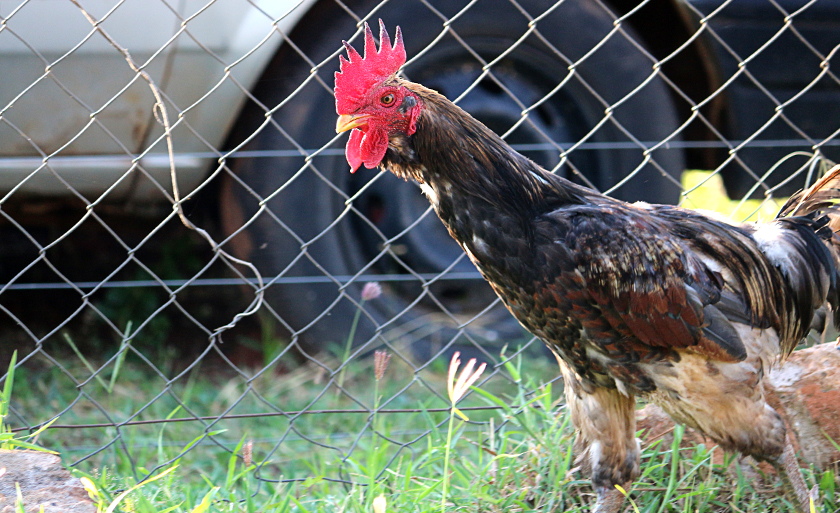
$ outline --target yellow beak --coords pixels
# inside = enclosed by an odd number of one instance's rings
[[[349,114],[344,114],[339,116],[336,125],[336,133],[344,132],[356,128],[367,125],[368,119],[372,116],[368,114],[361,114],[357,115]]]

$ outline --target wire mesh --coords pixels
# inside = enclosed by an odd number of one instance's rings
[[[591,1],[437,1],[427,0],[262,2],[254,0],[153,0],[0,3],[0,213],[4,240],[0,292],[5,356],[17,349],[21,371],[51,374],[62,390],[34,390],[43,401],[12,404],[11,425],[27,432],[52,421],[50,442],[72,466],[93,467],[126,458],[140,480],[197,451],[236,452],[242,423],[254,420],[251,436],[265,458],[257,477],[270,482],[306,481],[312,474],[288,470],[297,453],[320,450],[342,464],[323,470],[323,480],[361,484],[349,469],[360,439],[374,432],[392,446],[391,461],[412,452],[433,430],[376,431],[372,417],[449,411],[437,371],[455,351],[488,362],[492,370],[481,386],[513,387],[513,379],[503,365],[519,358],[550,361],[540,343],[519,327],[445,231],[414,183],[401,183],[383,169],[347,173],[342,136],[334,134],[333,77],[344,38],[359,47],[364,20],[402,26],[410,56],[403,75],[440,91],[480,119],[525,155],[558,174],[622,199],[693,204],[697,188],[712,183],[736,200],[752,200],[739,216],[778,209],[778,199],[813,181],[823,159],[836,159],[840,114],[840,81],[830,66],[840,42],[840,11],[833,2]],[[345,381],[346,368],[370,370],[372,351],[384,348],[394,357],[390,389],[381,401],[372,401],[366,382]],[[116,387],[139,387],[138,381],[157,392],[117,411],[109,397]],[[196,375],[215,383],[220,399],[198,408],[192,400]],[[409,389],[426,397],[422,408],[401,400]],[[365,283],[381,283],[382,296],[363,298]],[[178,447],[177,451],[148,458],[148,446]],[[686,182],[684,170],[708,170],[698,182]],[[143,372],[119,374],[127,358]],[[189,425],[170,437],[164,425]],[[277,419],[267,434],[257,421]]]

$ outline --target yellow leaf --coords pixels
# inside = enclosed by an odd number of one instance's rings
[[[465,421],[469,421],[468,417],[456,407],[452,407],[452,412],[456,414]]]
[[[132,487],[118,495],[105,511],[105,513],[113,513],[123,499],[138,488],[155,481],[165,476],[174,471],[178,467],[175,465],[155,476],[148,479],[138,484],[133,485]]]
[[[215,496],[220,489],[218,486],[214,487],[205,495],[200,504],[199,504],[189,513],[206,513],[209,509],[212,503]]]
[[[81,477],[80,480],[83,486],[89,495],[92,500],[95,500],[100,496],[95,484],[87,477]]]

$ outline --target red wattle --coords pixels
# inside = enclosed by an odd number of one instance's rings
[[[358,129],[353,129],[348,140],[346,147],[346,159],[351,168],[351,173],[354,173],[362,165],[363,161],[361,154],[361,146],[364,133]]]
[[[366,168],[371,169],[376,168],[382,161],[387,150],[389,142],[387,134],[385,130],[377,129],[369,129],[362,140],[361,149],[361,153],[362,159]]]
[[[363,163],[367,169],[373,169],[379,165],[383,159],[388,147],[388,139],[386,131],[379,129],[368,129],[365,133],[358,129],[352,130],[346,146],[346,155],[347,161],[351,168],[351,173],[354,173]]]

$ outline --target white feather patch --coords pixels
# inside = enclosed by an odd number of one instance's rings
[[[599,465],[602,453],[602,447],[600,441],[593,441],[589,447],[589,459],[591,468],[594,469],[598,467]]]
[[[544,178],[537,173],[533,171],[530,171],[531,175],[540,182],[545,185],[549,185],[549,182]]]
[[[753,238],[762,252],[774,265],[778,267],[788,276],[797,276],[800,271],[791,256],[798,255],[798,249],[790,242],[789,237],[790,231],[783,229],[779,224],[773,223],[768,223],[760,226],[758,230],[753,234]]]
[[[422,191],[433,205],[437,206],[439,202],[439,198],[435,190],[429,185],[425,183],[420,183],[420,187]]]
[[[614,379],[615,384],[618,391],[625,397],[630,397],[630,396],[626,388],[624,382],[618,379]]]
[[[486,255],[488,252],[489,247],[485,241],[477,236],[478,235],[473,235],[472,241],[474,247],[477,252]]]

